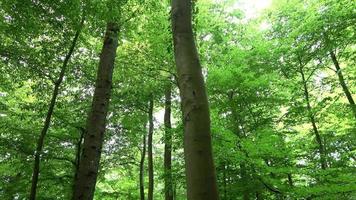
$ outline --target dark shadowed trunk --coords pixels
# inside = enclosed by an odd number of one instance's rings
[[[75,167],[76,165],[75,178],[76,179],[79,168],[80,163],[80,159],[82,150],[82,144],[84,137],[85,133],[85,129],[81,129],[80,137],[77,143],[76,148]]]
[[[165,200],[173,200],[173,190],[172,186],[173,186],[172,174],[171,169],[172,171],[172,162],[171,158],[172,150],[172,143],[171,122],[171,83],[169,82],[166,88],[165,93],[165,111],[164,116],[165,136],[164,159],[165,182]]]
[[[300,62],[300,66],[299,70],[300,74],[301,74],[303,87],[304,91],[304,95],[307,107],[308,115],[312,126],[316,141],[318,145],[318,152],[319,150],[321,168],[324,169],[328,168],[327,167],[326,160],[325,149],[322,140],[321,136],[317,127],[316,122],[312,109],[310,101],[309,92],[307,85],[307,81],[306,80],[301,61],[298,62]]]
[[[82,27],[84,23],[84,18],[82,18],[82,20],[78,29],[75,34],[68,52],[63,62],[60,73],[58,78],[54,84],[54,87],[51,99],[45,120],[44,124],[37,142],[37,145],[35,153],[35,158],[32,176],[32,178],[30,196],[29,200],[34,200],[36,199],[37,187],[38,179],[40,171],[40,162],[42,151],[43,151],[44,141],[50,125],[51,121],[58,94],[59,94],[59,89],[63,80],[68,64],[73,53],[79,37]]]
[[[144,131],[142,142],[143,143],[141,155],[140,166],[140,172],[139,176],[140,180],[140,198],[141,200],[145,200],[144,185],[144,165],[146,153],[146,134]]]
[[[99,165],[106,123],[106,118],[109,106],[109,102],[112,84],[112,77],[118,42],[118,25],[115,23],[108,23],[107,26],[105,35],[97,73],[97,77],[91,110],[88,116],[86,128],[86,133],[84,137],[83,149],[77,178],[75,184],[74,198],[77,200],[92,200],[94,195],[95,188]]]
[[[215,169],[213,160],[211,138],[209,108],[202,71],[197,51],[193,37],[191,13],[191,8],[192,4],[191,0],[172,0],[172,28],[174,44],[175,61],[178,74],[178,79],[182,104],[184,131],[184,149],[186,170],[187,196],[187,200],[215,200],[219,198],[217,189]]]
[[[257,191],[256,194],[256,200],[262,200],[263,198],[261,192],[262,191]]]
[[[355,102],[349,89],[347,85],[346,84],[343,74],[338,61],[334,52],[332,51],[330,51],[330,55],[335,67],[337,75],[338,75],[339,82],[342,88],[344,93],[347,98],[353,112],[355,118],[356,120],[356,107]]]
[[[148,174],[149,176],[148,200],[153,200],[154,184],[154,178],[153,159],[153,130],[154,126],[153,121],[153,98],[152,96],[149,102],[149,108],[148,113],[149,117],[149,123],[148,142]]]
[[[85,133],[85,129],[83,128],[79,128],[80,130],[80,137],[76,145],[76,149],[75,164],[75,168],[73,186],[73,193],[74,195],[75,185],[75,180],[77,179],[78,175],[79,168],[80,164],[80,159],[82,151],[82,144],[84,137]],[[75,200],[74,196],[72,194],[72,200]]]

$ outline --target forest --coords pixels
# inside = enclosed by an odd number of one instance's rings
[[[0,0],[0,200],[220,200],[356,200],[356,0]]]

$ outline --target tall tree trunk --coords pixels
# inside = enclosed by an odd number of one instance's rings
[[[149,181],[148,196],[148,200],[153,200],[154,184],[154,178],[153,159],[153,130],[154,126],[153,121],[153,98],[152,96],[149,102],[149,109],[148,113],[149,117],[149,123],[148,142],[148,169]]]
[[[63,62],[60,73],[58,78],[54,84],[54,88],[53,90],[51,99],[47,113],[44,124],[37,142],[37,148],[36,146],[34,165],[33,169],[31,187],[30,196],[29,200],[35,200],[36,198],[38,178],[39,178],[40,166],[41,155],[43,150],[44,142],[46,136],[51,122],[51,120],[59,91],[59,89],[63,80],[68,64],[76,46],[80,33],[84,23],[84,17],[83,17],[79,27],[75,34],[68,52]]]
[[[307,106],[308,115],[312,126],[316,141],[318,143],[318,147],[319,151],[321,168],[324,169],[328,168],[327,167],[326,160],[325,149],[322,140],[321,136],[317,127],[316,122],[312,109],[310,101],[309,92],[307,85],[307,83],[303,69],[301,61],[300,62],[300,66],[299,71],[301,75],[302,79],[302,82],[304,90],[304,94]]]
[[[171,158],[172,150],[172,143],[171,122],[171,83],[169,82],[166,88],[165,93],[165,111],[164,116],[165,136],[164,159],[165,182],[165,200],[173,200],[173,190],[172,185],[173,187],[172,172],[172,162]]]
[[[330,53],[330,56],[334,64],[336,70],[336,74],[338,75],[339,82],[342,88],[344,93],[348,100],[354,115],[354,116],[356,120],[356,107],[355,102],[349,89],[347,85],[346,84],[343,74],[338,61],[334,52],[332,50],[328,53]]]
[[[216,177],[212,151],[209,108],[202,71],[197,51],[193,37],[191,18],[191,0],[172,0],[172,28],[174,44],[175,59],[178,75],[178,80],[180,88],[180,96],[182,101],[184,130],[184,147],[187,187],[187,200],[215,200],[219,198],[216,182]]]
[[[144,133],[143,136],[143,143],[141,155],[140,166],[140,175],[139,173],[140,179],[140,198],[141,200],[145,200],[144,185],[144,164],[146,153],[146,133]]]
[[[112,77],[118,42],[118,25],[115,23],[108,23],[107,26],[102,51],[100,57],[99,65],[97,73],[97,77],[91,110],[88,116],[86,127],[86,133],[84,137],[83,150],[78,173],[78,177],[75,183],[74,199],[78,200],[92,200],[94,195],[95,188],[99,165],[106,123],[106,118],[108,110],[112,84]]]

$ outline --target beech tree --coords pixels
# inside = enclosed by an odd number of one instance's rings
[[[186,168],[187,188],[187,199],[218,199],[215,170],[212,152],[210,125],[209,106],[204,83],[203,75],[194,41],[191,17],[192,2],[190,0],[178,1],[173,0],[172,3],[172,29],[174,44],[175,60],[177,68],[178,80],[180,92],[184,125],[184,147]]]
[[[118,37],[119,27],[117,23],[113,22],[108,22],[104,39],[102,51],[100,57],[100,61],[98,69],[96,83],[91,110],[88,117],[83,144],[82,156],[80,161],[77,178],[75,184],[74,199],[93,199],[100,159],[102,146],[106,125],[106,117],[108,110],[112,84],[112,77],[114,64],[118,42]]]

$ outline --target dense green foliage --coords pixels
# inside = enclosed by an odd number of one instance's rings
[[[210,107],[214,156],[220,196],[222,200],[249,199],[356,199],[356,106],[352,102],[356,97],[356,45],[355,41],[356,5],[353,0],[275,0],[269,7],[252,17],[247,17],[248,10],[239,8],[245,0],[194,0],[193,21],[195,36],[205,77]],[[41,157],[41,164],[38,188],[38,199],[71,199],[78,150],[91,101],[106,20],[114,20],[120,24],[119,43],[116,59],[110,108],[95,195],[95,199],[109,200],[113,199],[132,200],[140,199],[139,186],[139,166],[142,149],[142,138],[147,134],[149,101],[153,97],[155,122],[153,141],[155,186],[154,199],[164,199],[164,180],[165,176],[163,164],[164,146],[164,91],[168,84],[173,84],[172,120],[173,128],[169,131],[173,139],[172,168],[174,196],[178,199],[186,199],[181,108],[173,56],[170,21],[170,7],[168,1],[142,0],[68,1],[46,0],[0,0],[0,199],[27,199],[30,191],[33,162],[38,137],[43,125],[53,88],[70,45],[83,17],[85,22],[63,80]],[[148,173],[145,165],[145,180]]]

